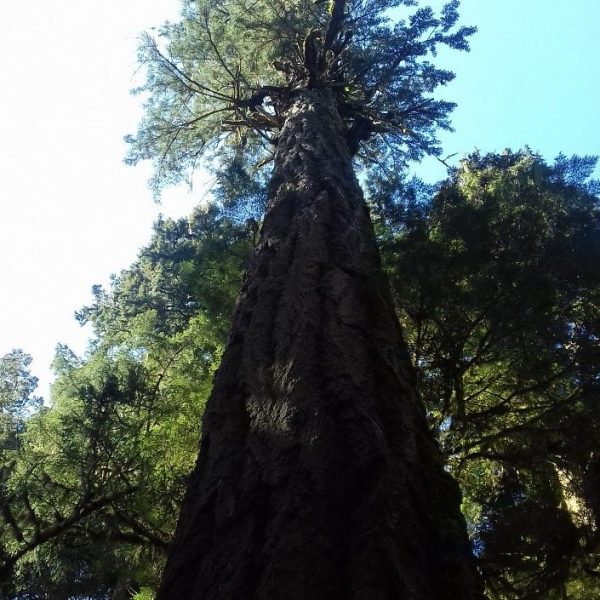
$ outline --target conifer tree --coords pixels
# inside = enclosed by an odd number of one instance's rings
[[[281,599],[468,599],[481,597],[460,509],[460,492],[444,469],[415,392],[413,372],[381,268],[371,222],[354,169],[359,164],[390,168],[426,152],[437,154],[435,129],[447,126],[451,104],[430,97],[432,90],[452,79],[452,73],[434,67],[426,58],[442,45],[465,50],[472,28],[456,28],[458,1],[448,2],[438,18],[430,8],[420,8],[404,17],[414,0],[344,1],[284,0],[185,0],[180,23],[165,25],[157,40],[145,37],[140,54],[148,73],[146,113],[131,146],[130,161],[155,160],[154,190],[189,177],[199,160],[212,156],[222,168],[228,164],[253,172],[272,167],[260,237],[240,293],[227,345],[205,413],[200,455],[192,475],[159,594],[160,600]]]

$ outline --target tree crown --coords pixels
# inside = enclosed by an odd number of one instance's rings
[[[436,67],[429,60],[441,45],[466,51],[473,27],[457,27],[459,0],[448,1],[438,16],[430,7],[417,8],[410,15],[407,8],[417,6],[416,0],[338,0],[327,2],[308,0],[196,0],[184,0],[180,22],[164,24],[157,36],[143,35],[138,58],[146,68],[147,81],[134,91],[146,94],[145,112],[136,135],[126,138],[131,143],[128,163],[153,159],[155,170],[151,185],[157,193],[163,186],[189,178],[200,158],[214,151],[222,155],[250,158],[254,165],[266,165],[292,97],[300,89],[329,88],[334,92],[350,149],[365,161],[384,161],[420,157],[424,152],[439,154],[435,130],[450,127],[448,116],[454,104],[431,97],[432,91],[454,79],[453,73]]]

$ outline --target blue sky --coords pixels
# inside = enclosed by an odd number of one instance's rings
[[[48,367],[56,342],[65,342],[82,353],[88,332],[80,330],[73,318],[74,311],[91,299],[90,288],[95,283],[106,283],[110,274],[128,266],[149,237],[151,224],[159,212],[174,216],[185,214],[205,196],[202,187],[168,191],[161,207],[155,206],[145,185],[150,173],[144,166],[133,168],[123,165],[123,135],[134,130],[140,114],[139,100],[127,93],[135,83],[136,36],[142,31],[178,15],[178,0],[46,0],[42,2],[0,3],[0,52],[3,75],[0,138],[0,355],[17,346],[34,355],[33,371],[40,379],[44,395],[51,377]],[[528,146],[551,160],[559,153],[600,154],[600,84],[598,80],[600,46],[600,0],[462,0],[462,22],[480,28],[472,40],[472,53],[442,52],[438,62],[456,72],[457,78],[442,95],[458,104],[453,120],[456,132],[442,134],[445,153],[463,156],[477,147],[484,152]],[[444,167],[428,159],[416,171],[428,181],[444,178]],[[438,9],[444,2],[433,0],[428,3]]]
[[[551,160],[561,151],[567,154],[600,154],[600,0],[463,0],[461,4],[462,23],[478,26],[478,33],[471,37],[471,53],[442,52],[440,62],[458,75],[443,93],[444,97],[458,103],[453,118],[455,133],[445,133],[441,136],[446,154],[459,153],[459,157],[478,147],[484,152],[501,151],[507,147],[517,149],[527,145]],[[443,177],[443,167],[430,169],[432,161],[426,161],[428,168],[424,173],[435,172],[437,177]],[[444,3],[437,0],[429,4],[438,8]]]

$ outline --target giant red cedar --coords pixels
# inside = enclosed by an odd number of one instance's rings
[[[460,492],[443,468],[437,447],[426,425],[424,410],[415,395],[411,366],[382,272],[369,214],[353,169],[334,94],[326,89],[292,91],[279,139],[261,238],[243,285],[223,359],[206,409],[200,455],[191,479],[159,595],[159,600],[443,600],[475,599],[481,597],[459,505]]]

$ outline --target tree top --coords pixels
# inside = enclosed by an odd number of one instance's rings
[[[144,33],[139,50],[139,60],[146,70],[146,82],[134,91],[145,95],[145,111],[137,133],[126,138],[131,145],[127,163],[151,159],[155,169],[151,186],[157,194],[164,186],[188,179],[201,158],[210,155],[243,156],[256,166],[267,164],[291,99],[300,89],[327,88],[334,92],[350,149],[363,162],[387,163],[419,158],[424,153],[439,154],[435,130],[450,128],[448,116],[454,105],[431,96],[436,88],[453,80],[453,73],[435,66],[431,61],[440,45],[468,51],[468,38],[476,28],[457,26],[459,0],[451,0],[437,16],[430,7],[419,7],[417,0],[225,0],[183,0],[180,22],[164,24],[154,35]]]

